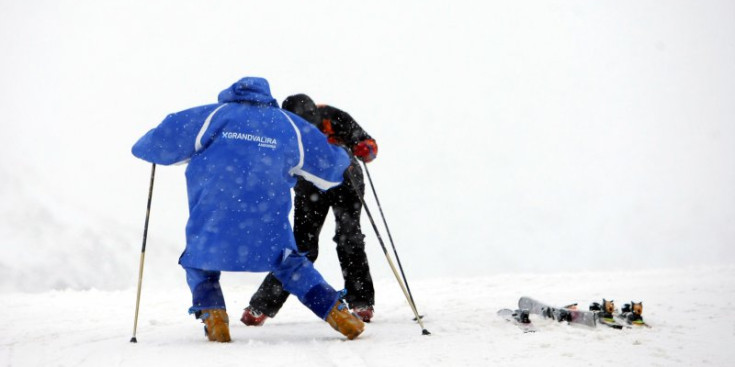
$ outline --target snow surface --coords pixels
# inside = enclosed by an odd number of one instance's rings
[[[6,321],[0,325],[0,366],[199,365],[362,365],[373,366],[464,365],[696,365],[729,366],[735,364],[735,318],[732,314],[735,268],[735,3],[723,0],[563,1],[332,1],[139,0],[107,1],[0,0],[0,106],[4,139],[0,147],[0,295]],[[182,166],[157,169],[137,343],[130,344],[150,166],[130,156],[132,143],[171,112],[214,101],[218,92],[246,74],[267,77],[277,100],[299,91],[348,111],[380,142],[380,157],[369,166],[419,309],[433,335],[422,336],[367,221],[363,220],[377,293],[377,317],[360,339],[347,342],[294,301],[262,328],[247,328],[236,321],[263,274],[223,274],[225,293],[232,319],[233,344],[206,343],[199,326],[186,312],[190,298],[177,259],[181,251],[187,210]],[[583,306],[605,297],[622,303],[641,300],[652,329],[588,330],[539,321],[540,332],[526,335],[494,315],[498,308],[513,307],[522,294],[557,304],[578,302]],[[331,239],[334,228],[330,219],[324,229],[318,267],[332,284],[340,285],[341,277]]]
[[[0,328],[0,365],[15,366],[194,366],[208,365],[233,366],[492,366],[730,366],[735,359],[735,318],[731,315],[735,302],[735,268],[662,270],[614,273],[516,274],[466,278],[423,279],[412,284],[412,291],[431,336],[422,336],[420,327],[411,320],[412,314],[394,280],[377,281],[378,303],[375,320],[358,339],[349,342],[291,298],[279,315],[259,328],[247,327],[237,321],[250,295],[257,287],[257,279],[225,274],[223,285],[230,309],[232,342],[224,345],[206,341],[200,324],[183,312],[189,296],[184,284],[173,287],[145,286],[143,294],[137,344],[130,344],[134,291],[54,291],[40,294],[12,293],[4,296],[5,321]],[[536,333],[524,334],[515,326],[495,316],[495,310],[516,305],[519,297],[525,293],[555,304],[577,302],[584,307],[605,297],[619,303],[643,299],[645,319],[654,326],[650,329],[615,330],[608,328],[587,329],[536,319],[539,329]]]

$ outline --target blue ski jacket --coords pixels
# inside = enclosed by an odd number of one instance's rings
[[[138,140],[132,148],[133,155],[151,163],[166,165],[189,162],[186,171],[189,210],[189,216],[186,228],[186,248],[178,261],[182,266],[206,270],[233,271],[271,271],[290,253],[297,250],[288,216],[292,203],[290,190],[296,182],[297,174],[324,190],[341,184],[343,174],[350,162],[345,150],[328,143],[326,136],[315,127],[296,115],[280,109],[271,94],[268,83],[264,78],[247,77],[240,80],[219,94],[218,103],[196,107],[169,115],[161,123]]]

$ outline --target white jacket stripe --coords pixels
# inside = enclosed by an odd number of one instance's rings
[[[228,104],[222,104],[222,105],[218,107],[210,113],[207,117],[196,138],[195,143],[195,152],[199,152],[202,148],[201,140],[204,134],[208,128],[215,113]]]
[[[296,132],[299,152],[299,163],[289,171],[289,174],[294,175],[299,175],[309,181],[322,190],[327,190],[340,184],[340,182],[332,182],[324,179],[313,174],[303,170],[304,158],[304,149],[300,131],[288,114],[281,110],[281,111],[287,118]]]
[[[288,120],[291,124],[295,131],[297,138],[298,147],[299,153],[299,160],[298,165],[289,170],[289,174],[293,175],[297,172],[300,171],[303,166],[304,160],[304,152],[302,140],[300,131],[291,118],[283,110],[279,110]]]

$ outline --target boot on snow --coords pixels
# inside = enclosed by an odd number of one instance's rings
[[[373,306],[357,306],[352,309],[353,314],[355,315],[362,320],[362,321],[367,323],[371,322],[371,320],[374,314],[374,310]]]
[[[241,322],[248,326],[262,326],[268,317],[267,315],[259,311],[251,306],[245,308],[241,318]]]
[[[225,342],[229,342],[231,341],[229,329],[229,319],[225,309],[206,309],[197,312],[196,316],[205,324],[204,329],[206,335],[210,341]]]
[[[617,311],[613,300],[609,300],[603,299],[601,303],[594,302],[590,306],[589,310],[595,312],[595,316],[597,320],[598,324],[606,325],[615,329],[622,329],[623,325],[617,322],[615,318],[615,314]]]
[[[621,311],[621,318],[625,320],[628,324],[635,325],[646,325],[642,317],[642,313],[643,309],[642,302],[636,303],[632,301],[628,304],[624,305]]]
[[[597,312],[599,318],[608,318],[612,319],[615,311],[615,306],[613,300],[609,300],[603,299],[601,303],[595,302],[590,305],[589,310],[592,311]]]
[[[354,339],[364,331],[365,324],[361,319],[349,312],[347,306],[340,300],[338,300],[330,311],[326,319],[330,326],[345,336],[350,340]]]

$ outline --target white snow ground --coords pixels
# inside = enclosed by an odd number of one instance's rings
[[[510,1],[376,0],[368,3],[352,1],[132,0],[0,0],[0,127],[0,297],[4,322],[0,324],[0,366],[13,366],[322,365],[402,366],[575,365],[735,366],[735,319],[732,315],[735,272],[735,18],[735,2],[727,0],[530,0]],[[378,299],[376,320],[358,341],[346,341],[292,300],[278,317],[259,329],[243,327],[236,319],[263,275],[225,274],[223,281],[232,319],[233,344],[219,345],[205,342],[199,325],[186,312],[190,297],[176,261],[181,250],[186,207],[182,167],[161,167],[157,172],[137,344],[130,345],[141,235],[150,166],[129,155],[132,143],[171,111],[213,102],[218,92],[246,74],[267,77],[277,100],[300,91],[349,111],[380,142],[380,156],[370,167],[416,300],[432,336],[422,336],[369,228],[363,220]],[[642,300],[652,329],[588,330],[539,321],[540,332],[528,335],[494,316],[498,308],[512,307],[523,294],[556,304],[578,302],[583,306],[606,297],[621,303]],[[328,222],[317,266],[335,286],[341,281]]]
[[[246,327],[237,320],[250,294],[257,285],[253,280],[228,274],[223,282],[230,311],[233,342],[225,345],[207,342],[199,324],[184,312],[189,295],[184,286],[159,289],[144,286],[137,345],[130,342],[135,291],[56,291],[37,294],[13,293],[3,295],[5,316],[0,328],[0,365],[13,366],[377,366],[730,366],[735,359],[735,317],[732,312],[735,301],[735,267],[720,268],[659,270],[616,273],[514,274],[467,278],[426,279],[410,284],[420,311],[425,315],[425,326],[433,335],[423,336],[395,282],[385,278],[377,283],[379,301],[375,320],[357,340],[347,341],[293,300],[289,300],[279,316],[260,328]],[[607,328],[588,329],[536,319],[540,331],[524,334],[515,326],[494,316],[496,309],[513,306],[523,294],[559,304],[575,301],[584,306],[603,297],[617,301],[644,300],[645,319],[654,326],[649,329],[614,330]]]

